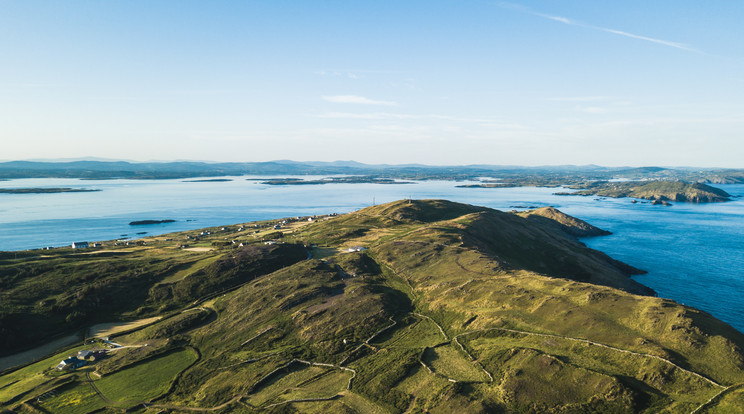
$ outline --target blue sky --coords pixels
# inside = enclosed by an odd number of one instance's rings
[[[84,1],[0,1],[0,159],[76,158],[89,156],[144,161],[186,159],[219,161],[314,160],[354,160],[371,163],[484,164],[574,164],[744,167],[744,5],[741,1],[455,1]]]

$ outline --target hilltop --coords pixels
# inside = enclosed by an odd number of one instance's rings
[[[403,200],[345,214],[248,223],[147,238],[139,245],[106,247],[84,253],[65,249],[23,252],[20,259],[0,256],[0,314],[1,352],[8,354],[27,344],[104,321],[143,321],[140,325],[112,337],[117,347],[107,358],[74,371],[57,372],[52,369],[62,358],[83,347],[76,345],[46,359],[0,375],[0,408],[14,411],[89,412],[97,410],[147,412],[185,412],[193,409],[220,412],[576,412],[657,413],[722,412],[743,402],[740,384],[744,384],[744,335],[706,313],[658,297],[628,276],[641,271],[584,246],[577,238],[607,234],[592,225],[551,208],[514,213],[440,200]]]

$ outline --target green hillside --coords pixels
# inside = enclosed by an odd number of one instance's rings
[[[441,200],[391,202],[344,215],[288,220],[278,232],[274,222],[254,223],[175,234],[150,238],[141,246],[114,246],[84,253],[62,251],[46,256],[30,251],[24,259],[2,259],[2,328],[23,341],[5,341],[6,353],[99,322],[162,316],[157,322],[112,337],[120,347],[104,359],[72,372],[55,372],[53,366],[82,345],[0,375],[0,408],[16,412],[195,412],[289,412],[400,413],[404,412],[655,413],[725,412],[744,403],[740,390],[744,380],[744,335],[708,314],[655,296],[628,276],[640,271],[585,246],[575,237],[604,234],[600,229],[550,208],[515,214]],[[33,334],[16,324],[19,319],[45,328]],[[55,312],[80,313],[77,319],[54,319]],[[76,292],[95,285],[94,291],[75,301]]]

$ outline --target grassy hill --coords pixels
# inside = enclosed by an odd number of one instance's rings
[[[656,413],[723,412],[744,402],[739,386],[744,383],[744,336],[709,314],[649,295],[651,291],[627,277],[638,270],[582,245],[575,237],[602,234],[600,229],[550,208],[515,214],[441,200],[397,201],[344,215],[289,221],[278,235],[271,222],[229,226],[194,241],[197,231],[149,238],[143,246],[117,246],[86,255],[67,251],[44,257],[29,252],[25,259],[3,259],[1,280],[12,294],[0,301],[6,328],[18,335],[34,336],[13,321],[24,318],[48,328],[33,338],[48,339],[58,326],[78,329],[94,321],[163,316],[159,321],[113,338],[121,347],[101,361],[70,373],[54,373],[53,366],[77,347],[0,375],[0,408],[18,412],[86,413],[96,410],[146,412],[261,412],[577,412]],[[64,322],[52,319],[40,302],[83,313],[83,319]],[[95,284],[97,294],[74,302],[75,292]],[[187,238],[199,251],[177,248]],[[86,300],[124,296],[128,300]],[[263,243],[281,235],[276,245]]]

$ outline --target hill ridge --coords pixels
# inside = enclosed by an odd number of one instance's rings
[[[111,295],[125,283],[143,288],[126,296],[137,310],[116,309],[119,314],[137,318],[161,316],[159,321],[116,337],[115,343],[127,346],[90,366],[87,371],[53,374],[49,371],[65,353],[0,376],[0,408],[16,410],[23,406],[59,413],[73,398],[82,412],[108,408],[133,409],[144,404],[171,410],[256,411],[270,409],[310,412],[608,412],[684,412],[730,406],[742,400],[736,384],[744,383],[744,335],[706,313],[658,297],[628,293],[639,289],[612,259],[581,244],[569,230],[596,232],[589,224],[550,208],[513,213],[441,200],[403,200],[336,216],[317,216],[312,221],[289,219],[275,231],[276,220],[243,224],[186,232],[144,239],[147,245],[106,247],[110,256],[51,251],[50,256],[0,261],[0,280],[16,301],[0,301],[22,311],[29,322],[38,323],[28,315],[51,308],[107,311],[113,303],[95,299]],[[46,299],[33,296],[34,282],[49,284],[59,268],[71,270],[64,279],[69,289]],[[148,388],[130,378],[136,372],[167,373],[166,388]],[[62,308],[69,293],[78,308]],[[184,349],[194,349],[199,358],[189,357]],[[96,290],[81,289],[95,282]],[[177,247],[188,240],[189,248]]]

